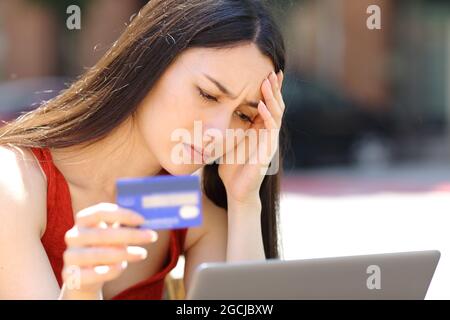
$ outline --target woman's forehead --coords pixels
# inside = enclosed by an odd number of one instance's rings
[[[238,93],[242,90],[242,85],[246,83],[253,83],[260,85],[274,68],[271,59],[260,52],[256,45],[246,45],[233,48],[220,49],[202,48],[195,48],[185,51],[179,58],[177,62],[177,67],[186,71],[190,74],[201,77],[207,75],[221,82],[227,82],[231,92]]]

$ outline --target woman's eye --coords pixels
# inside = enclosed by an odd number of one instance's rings
[[[236,113],[241,119],[242,120],[245,122],[253,123],[252,119],[246,115],[241,112],[236,112]]]
[[[218,101],[218,99],[206,93],[202,90],[199,87],[198,89],[199,93],[201,97],[209,101],[219,102]],[[248,116],[239,111],[235,113],[237,114],[237,116],[243,121],[249,123],[253,123],[252,119]]]
[[[202,96],[205,99],[211,101],[218,102],[218,99],[204,92],[203,90],[199,89],[199,93],[201,97]]]

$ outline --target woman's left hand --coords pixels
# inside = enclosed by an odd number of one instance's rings
[[[234,154],[245,151],[245,163],[240,163],[234,158],[230,165],[226,160],[226,155],[224,155],[218,169],[218,173],[226,189],[227,195],[228,203],[232,202],[242,204],[252,204],[259,201],[259,191],[270,164],[276,153],[278,148],[279,133],[281,126],[285,105],[282,96],[281,90],[284,76],[282,70],[276,75],[273,71],[268,78],[264,80],[261,89],[265,103],[261,100],[258,106],[258,115],[249,130],[254,130],[256,134],[256,143],[246,134],[244,138],[239,145],[235,147]]]

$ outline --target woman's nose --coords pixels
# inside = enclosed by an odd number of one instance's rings
[[[219,133],[224,138],[226,134],[226,130],[231,128],[231,116],[227,113],[223,112],[219,114],[217,113],[208,119],[204,121],[203,125],[203,129],[204,135],[207,140],[216,139]]]

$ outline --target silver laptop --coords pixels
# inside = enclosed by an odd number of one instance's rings
[[[440,252],[436,250],[426,251],[406,252],[327,258],[299,260],[285,260],[271,259],[264,261],[253,261],[225,263],[204,263],[198,266],[193,276],[189,290],[186,296],[187,300],[206,300],[215,299],[219,300],[284,299],[315,299],[326,300],[330,299],[345,300],[351,299],[360,300],[383,299],[412,299],[417,300],[424,299],[440,258]]]

